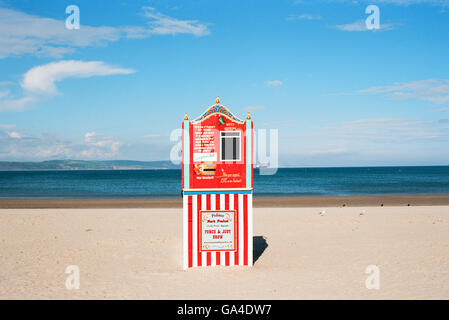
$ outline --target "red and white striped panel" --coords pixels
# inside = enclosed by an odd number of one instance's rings
[[[214,266],[218,265],[229,266],[237,265],[246,266],[252,266],[253,262],[253,242],[252,219],[252,194],[198,194],[194,195],[183,195],[183,207],[184,261],[183,263],[184,269],[201,266]],[[238,238],[236,252],[225,251],[199,252],[198,247],[199,238],[198,235],[200,231],[198,220],[200,210],[236,210],[236,219],[237,224],[235,232]]]

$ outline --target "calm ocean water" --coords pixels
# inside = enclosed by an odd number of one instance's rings
[[[259,170],[255,170],[254,180],[255,188],[255,195],[271,195],[275,196],[302,195],[348,195],[377,194],[402,194],[449,193],[449,166],[433,166],[429,167],[369,167],[347,168],[281,168],[275,175],[269,176],[259,175]],[[98,171],[90,170],[88,171],[26,171],[0,172],[0,198],[16,197],[51,198],[103,197],[107,198],[128,197],[180,197],[181,185],[181,170],[130,170]]]

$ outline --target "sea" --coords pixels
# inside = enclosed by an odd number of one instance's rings
[[[254,169],[254,196],[312,196],[363,195],[400,194],[440,194],[449,193],[449,166],[409,166],[407,167],[350,167],[328,168],[279,168],[275,175],[261,175],[259,169]],[[142,198],[181,197],[181,170],[164,170],[83,170],[61,171],[0,171],[0,198]]]

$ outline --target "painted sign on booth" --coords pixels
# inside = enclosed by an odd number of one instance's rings
[[[248,171],[252,170],[252,164],[247,162],[247,149],[246,145],[247,141],[247,134],[251,135],[252,123],[248,129],[248,123],[237,118],[224,106],[218,104],[209,108],[203,115],[192,121],[189,127],[189,139],[188,143],[190,148],[190,162],[187,170],[189,170],[189,185],[183,188],[188,189],[229,188],[252,188],[252,178],[247,182]],[[249,150],[253,150],[250,146]]]
[[[241,188],[246,186],[245,175],[245,156],[242,152],[245,142],[245,123],[238,123],[224,116],[217,112],[217,116],[212,116],[202,121],[196,123],[192,123],[192,135],[191,139],[192,151],[192,159],[191,173],[192,179],[190,188],[216,188],[220,186],[228,188]]]
[[[235,217],[235,210],[215,211],[206,211],[200,210],[200,228],[201,232],[199,244],[199,251],[235,251],[236,246],[235,229],[236,222]]]

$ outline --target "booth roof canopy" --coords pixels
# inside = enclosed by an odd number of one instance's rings
[[[219,114],[223,115],[232,120],[238,123],[242,124],[246,121],[240,119],[234,115],[232,113],[228,108],[220,104],[219,105],[219,101],[218,97],[216,101],[217,102],[216,104],[211,106],[202,114],[191,122],[192,124],[200,122],[211,116],[215,114]]]

